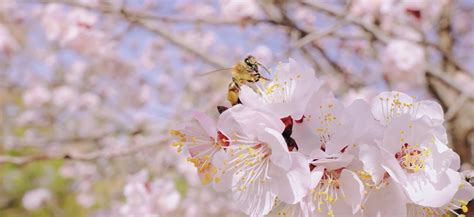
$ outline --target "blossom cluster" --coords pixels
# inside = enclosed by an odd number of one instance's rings
[[[231,191],[235,202],[242,212],[250,216],[441,216],[451,213],[462,217],[468,212],[467,203],[474,198],[474,189],[458,171],[460,164],[459,156],[447,146],[448,141],[446,131],[443,125],[443,110],[438,103],[427,100],[417,101],[415,97],[399,92],[382,92],[370,102],[358,99],[347,105],[337,99],[309,67],[290,59],[288,63],[281,63],[272,73],[272,81],[263,81],[251,87],[243,86],[240,91],[240,104],[229,108],[219,107],[220,116],[215,120],[198,111],[193,114],[195,121],[185,124],[180,130],[169,130],[177,138],[172,144],[180,152],[185,152],[196,168],[203,185],[210,185],[218,191]]]

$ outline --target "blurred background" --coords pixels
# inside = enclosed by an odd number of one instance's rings
[[[227,86],[232,76],[223,72],[202,77],[197,74],[229,67],[250,53],[269,68],[291,57],[314,68],[319,77],[326,80],[337,96],[347,103],[357,98],[370,99],[383,89],[403,91],[422,99],[435,99],[443,106],[451,147],[461,155],[463,172],[470,178],[473,160],[474,125],[474,0],[356,0],[352,1],[216,0],[69,0],[2,0],[0,4],[0,211],[1,217],[46,216],[239,216],[228,195],[215,193],[212,189],[201,186],[193,167],[169,145],[167,131],[190,119],[190,111],[197,110],[217,116],[216,104],[226,104]]]

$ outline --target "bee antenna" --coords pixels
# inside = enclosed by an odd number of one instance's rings
[[[271,81],[271,79],[261,76],[260,77],[260,78],[267,81]]]
[[[270,76],[271,74],[271,72],[267,69],[269,68],[266,68],[263,64],[259,63],[257,64],[262,67]]]

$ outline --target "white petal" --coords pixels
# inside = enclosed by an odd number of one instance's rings
[[[237,123],[234,116],[232,115],[236,112],[239,112],[243,110],[243,106],[239,105],[237,105],[227,110],[220,115],[218,120],[217,125],[218,130],[222,132],[222,134],[223,134],[229,138],[236,133],[240,133],[241,132],[241,128],[240,124],[237,124]]]
[[[230,138],[234,138],[234,134],[243,135],[246,137],[251,139],[255,139],[258,133],[262,128],[264,126],[271,128],[279,132],[283,132],[285,126],[279,118],[263,112],[251,108],[243,105],[236,105],[226,111],[220,115],[218,122],[218,129],[225,135]]]
[[[363,164],[363,170],[368,172],[371,176],[374,183],[379,183],[382,179],[385,173],[385,170],[381,167],[382,161],[383,163],[382,155],[381,155],[379,147],[373,145],[369,145],[363,144],[359,146],[359,151],[358,155]]]
[[[298,146],[298,151],[309,156],[312,151],[315,150],[320,150],[320,145],[319,138],[311,129],[308,123],[309,122],[303,121],[303,123],[294,123],[293,127],[292,138],[294,138]]]
[[[296,152],[292,152],[291,155],[293,163],[289,171],[285,171],[277,168],[276,170],[272,172],[272,191],[278,196],[279,200],[289,204],[294,204],[298,202],[309,192],[309,188],[311,183],[309,167],[309,162],[307,158],[303,155]]]
[[[416,109],[416,118],[421,118],[422,116],[426,116],[433,120],[438,124],[442,124],[444,120],[444,113],[442,108],[440,104],[434,101],[426,100],[424,100],[417,103],[416,104],[417,108]]]
[[[257,94],[254,90],[247,86],[242,86],[239,95],[239,97],[243,105],[248,106],[254,108],[264,108],[264,103],[263,103],[261,95]]]
[[[224,162],[227,160],[227,155],[224,150],[221,150],[215,153],[214,156],[212,160],[212,164],[216,167],[218,171],[215,175],[219,181],[212,180],[212,184],[213,188],[217,191],[222,192],[229,190],[230,190],[235,183],[233,183],[235,179],[234,180],[234,175],[232,172],[228,171],[222,174],[223,168],[225,168]]]
[[[470,201],[474,199],[474,187],[468,182],[464,180],[462,180],[462,182],[461,186],[456,194],[454,198],[455,198],[458,200]]]
[[[312,189],[316,187],[319,183],[324,173],[325,168],[322,166],[317,166],[319,167],[315,167],[311,172],[311,182],[310,189]]]
[[[460,160],[460,156],[455,152],[444,144],[439,140],[435,138],[435,149],[432,153],[435,160],[433,162],[433,168],[438,171],[443,171],[447,168],[450,168],[454,170],[459,170],[461,162]]]
[[[238,191],[233,193],[234,198],[237,202],[237,206],[246,214],[251,217],[260,217],[265,215],[269,213],[273,206],[276,196],[270,190],[268,185],[264,184],[254,184],[250,185],[248,189],[243,191]]]
[[[344,169],[341,174],[340,179],[339,177],[341,189],[343,190],[345,197],[344,201],[349,205],[352,207],[352,213],[354,214],[358,212],[362,204],[362,202],[364,198],[364,186],[362,182],[356,174],[350,170]]]
[[[430,126],[425,121],[421,119],[413,120],[411,118],[407,113],[398,117],[394,117],[391,122],[386,129],[384,135],[382,143],[382,148],[393,154],[397,153],[401,148],[404,143],[413,144],[422,144],[427,141],[430,141],[432,137],[432,133],[429,132]]]
[[[406,175],[404,172],[396,158],[395,159],[394,155],[382,149],[381,152],[382,157],[383,161],[381,166],[390,176],[394,181],[400,184],[406,183],[407,179]]]
[[[199,122],[202,127],[210,137],[215,138],[217,138],[217,131],[215,121],[214,121],[205,114],[200,112],[195,111],[193,114],[194,118]]]
[[[369,195],[365,204],[364,212],[365,216],[375,217],[396,216],[406,216],[406,206],[407,200],[402,189],[395,183],[389,179],[388,184],[378,190],[372,190]]]
[[[258,137],[260,141],[267,143],[271,149],[272,153],[271,152],[270,160],[276,165],[285,170],[289,170],[292,164],[292,160],[286,143],[281,133],[273,129],[269,128],[265,128],[262,130],[260,130]]]
[[[409,178],[404,186],[406,194],[412,202],[418,205],[432,207],[440,207],[444,205],[450,201],[456,193],[461,182],[461,175],[457,172],[453,170],[449,169],[438,178],[438,182],[434,183],[430,182],[426,179],[419,176],[409,176]]]
[[[322,166],[328,169],[329,170],[333,170],[345,167],[349,165],[352,161],[354,158],[354,156],[350,154],[346,153],[338,153],[340,154],[330,155],[325,158],[318,159],[312,162],[313,164],[318,166]]]

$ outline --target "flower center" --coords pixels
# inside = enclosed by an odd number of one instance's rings
[[[190,162],[197,168],[198,173],[202,176],[201,181],[202,184],[205,185],[209,184],[213,177],[217,172],[217,168],[212,165],[212,159],[216,152],[218,152],[221,148],[229,145],[228,138],[219,131],[217,134],[217,139],[212,138],[194,131],[187,131],[183,132],[178,130],[170,130],[169,133],[179,138],[179,141],[172,142],[172,146],[177,147],[177,151],[180,152],[182,151],[184,146],[186,146],[190,155],[186,160]]]
[[[419,171],[421,169],[422,171],[425,167],[425,160],[423,160],[431,154],[431,150],[427,148],[423,147],[422,147],[418,144],[411,145],[411,144],[406,143],[401,146],[401,150],[395,154],[395,158],[399,161],[400,166],[410,173],[415,173]]]
[[[232,187],[238,191],[244,191],[252,184],[264,184],[268,178],[268,173],[270,162],[269,156],[272,154],[271,150],[267,144],[258,142],[235,134],[234,137],[230,140],[225,140],[227,143],[231,141],[234,145],[230,145],[223,147],[228,154],[229,158],[223,161],[224,166],[221,170],[221,174],[223,175],[227,172],[232,172],[240,178]],[[219,182],[217,178],[216,182]]]

